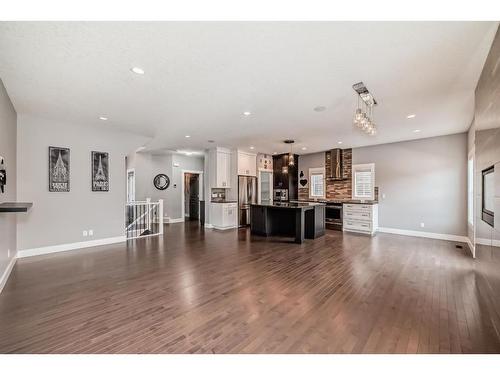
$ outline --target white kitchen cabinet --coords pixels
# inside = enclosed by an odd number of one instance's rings
[[[237,153],[237,174],[247,176],[257,176],[257,155],[238,150]]]
[[[231,154],[230,150],[223,148],[218,147],[213,149],[209,150],[209,163],[210,185],[211,188],[230,188],[230,178]]]
[[[215,229],[219,229],[223,230],[227,229],[236,228],[238,223],[237,219],[238,213],[238,208],[237,203],[233,202],[229,203],[217,203],[211,202],[211,212],[210,217],[211,223]]]
[[[343,231],[374,235],[378,228],[378,204],[345,203],[343,205]]]

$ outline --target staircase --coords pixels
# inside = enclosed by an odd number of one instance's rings
[[[163,234],[163,200],[159,200],[158,202],[152,202],[149,198],[145,201],[139,201],[129,202],[126,204],[125,213],[126,220],[125,225],[125,230],[127,239],[139,238],[140,237],[151,236]]]

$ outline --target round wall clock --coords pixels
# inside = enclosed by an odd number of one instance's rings
[[[6,184],[6,169],[4,161],[4,158],[0,156],[0,192],[3,194],[5,189],[4,188]]]
[[[154,186],[159,190],[164,190],[168,188],[170,184],[170,181],[169,177],[165,174],[159,174],[155,176],[153,182]]]

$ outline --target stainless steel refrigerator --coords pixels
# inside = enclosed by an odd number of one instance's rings
[[[238,176],[238,198],[239,226],[245,226],[250,225],[250,204],[257,204],[257,178],[248,176]]]

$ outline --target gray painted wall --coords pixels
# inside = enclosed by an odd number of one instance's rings
[[[130,169],[134,168],[136,176],[136,200],[144,200],[149,197],[153,200],[164,199],[164,216],[173,219],[181,218],[182,212],[182,192],[181,188],[182,184],[182,170],[189,170],[204,171],[204,157],[173,154],[157,155],[141,152],[127,156],[127,168]],[[165,173],[170,179],[170,185],[166,190],[162,191],[155,188],[153,184],[153,177],[160,173]]]
[[[16,125],[16,112],[10,100],[1,80],[0,81],[0,156],[4,157],[6,165],[7,175],[7,184],[5,188],[5,193],[0,193],[0,202],[16,201]],[[8,265],[16,255],[16,220],[17,214],[7,213],[0,213],[0,278],[2,277]]]
[[[353,164],[375,163],[376,184],[379,188],[379,225],[383,227],[466,236],[467,229],[467,133],[387,144],[353,149]],[[425,228],[420,227],[421,222],[425,222]],[[385,193],[385,199],[381,196]]]
[[[77,126],[19,114],[17,139],[18,177],[17,195],[19,200],[33,202],[33,207],[27,214],[18,216],[17,235],[18,250],[107,238],[124,235],[124,209],[126,198],[126,178],[125,155],[142,144],[148,139],[128,133],[113,131],[103,126],[102,128]],[[48,146],[70,147],[70,182],[71,192],[48,192]],[[91,192],[91,168],[90,163],[91,151],[102,151],[109,152],[110,160],[110,192]],[[82,230],[94,229],[94,237],[82,237]]]

